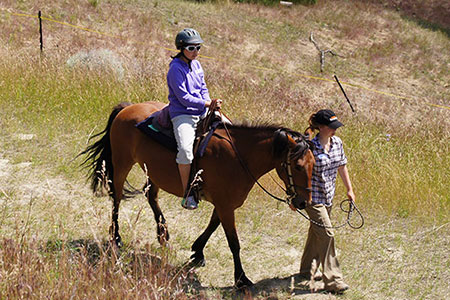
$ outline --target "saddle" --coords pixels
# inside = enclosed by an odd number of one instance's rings
[[[194,160],[192,164],[189,181],[190,183],[187,194],[195,195],[194,196],[198,203],[200,198],[202,180],[200,176],[203,170],[198,170],[197,166],[197,162],[199,158],[203,157],[208,143],[217,127],[222,124],[222,118],[217,109],[217,100],[212,100],[207,116],[199,122],[196,132],[196,137],[194,143]],[[171,151],[177,151],[177,145],[174,134],[171,120],[169,114],[169,105],[166,105],[164,108],[151,114],[149,117],[135,125],[139,129],[145,134]],[[230,119],[225,116],[226,121],[231,123]]]

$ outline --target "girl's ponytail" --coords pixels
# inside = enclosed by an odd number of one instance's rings
[[[308,124],[309,122],[309,127],[305,130],[304,134],[311,140],[313,135],[316,129],[317,131],[319,128],[318,124],[314,121],[315,117],[315,114],[312,114],[309,119]]]

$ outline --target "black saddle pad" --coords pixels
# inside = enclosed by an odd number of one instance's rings
[[[157,112],[156,112],[143,121],[135,125],[139,129],[145,134],[167,148],[173,151],[177,151],[177,144],[173,132],[172,128],[162,128],[157,120],[158,118]]]

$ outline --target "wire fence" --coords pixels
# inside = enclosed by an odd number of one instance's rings
[[[65,26],[71,27],[75,29],[84,31],[116,39],[126,39],[120,36],[109,33],[88,28],[60,21],[50,18],[39,15],[33,15],[21,13],[12,12],[3,8],[3,12],[17,17],[36,18],[55,23]],[[401,100],[405,100],[413,102],[438,108],[450,110],[450,106],[443,105],[427,102],[419,102],[411,97],[400,95],[382,91],[364,86],[363,85],[340,81],[341,84],[347,86],[360,89]],[[330,82],[334,83],[335,81],[331,79],[299,73],[293,72],[288,73],[292,75],[309,79]],[[279,73],[285,73],[287,72],[279,69],[263,67],[254,65],[248,65],[248,67],[260,70]],[[158,45],[154,46],[173,52],[178,52],[178,50]],[[214,60],[219,60],[213,57],[203,55],[199,55],[200,57],[209,59]]]

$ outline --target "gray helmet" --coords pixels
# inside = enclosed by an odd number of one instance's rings
[[[178,50],[187,45],[196,44],[200,44],[204,42],[201,37],[199,33],[195,29],[189,28],[185,28],[177,34],[175,41],[175,44]]]

